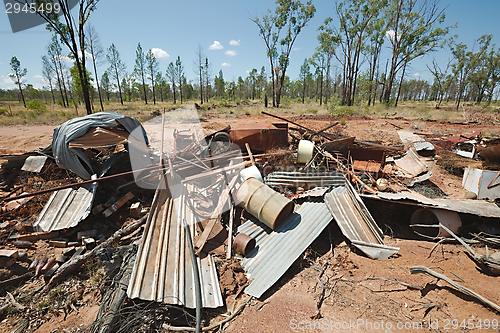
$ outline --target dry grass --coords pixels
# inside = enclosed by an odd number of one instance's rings
[[[440,109],[435,109],[435,102],[420,101],[416,102],[400,102],[397,107],[388,107],[382,104],[368,107],[365,102],[349,107],[332,104],[320,106],[318,102],[310,101],[303,104],[293,100],[284,99],[279,109],[269,107],[266,111],[285,116],[308,115],[331,115],[340,118],[347,116],[366,116],[376,118],[397,118],[401,117],[412,121],[416,124],[420,121],[432,120],[441,121],[462,121],[485,120],[492,122],[500,122],[500,115],[496,102],[488,107],[482,107],[470,104],[466,104],[457,111],[453,103],[443,103]],[[27,124],[60,124],[72,118],[85,115],[84,105],[79,105],[77,111],[74,106],[65,108],[57,104],[46,104],[46,111],[41,113],[31,110],[25,109],[21,103],[15,102],[0,102],[0,125]],[[115,101],[103,103],[105,111],[117,111],[125,115],[136,118],[141,121],[146,121],[159,113],[153,112],[164,107],[168,110],[174,108],[193,105],[197,100],[186,101],[181,105],[178,101],[175,105],[171,102],[158,102],[154,105],[150,103],[146,105],[143,101],[126,102],[122,105]],[[260,100],[238,103],[213,100],[209,103],[203,103],[201,112],[211,114],[223,119],[235,119],[247,115],[258,115],[266,109]],[[98,102],[95,101],[96,112],[100,111]]]

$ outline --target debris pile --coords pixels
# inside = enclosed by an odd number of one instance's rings
[[[457,234],[477,236],[467,243],[500,245],[499,236],[478,231],[477,219],[470,223],[466,216],[500,219],[500,208],[492,200],[500,198],[500,169],[498,156],[499,138],[480,132],[458,137],[433,137],[432,143],[423,138],[423,134],[398,130],[401,144],[388,146],[378,142],[362,141],[335,130],[338,121],[317,131],[295,121],[263,112],[282,122],[235,125],[204,135],[202,128],[190,127],[194,120],[186,119],[187,111],[162,112],[154,124],[159,126],[160,139],[149,138],[144,127],[136,120],[110,111],[71,120],[55,129],[52,145],[36,152],[1,156],[0,183],[0,315],[13,310],[21,319],[16,328],[35,330],[51,317],[75,311],[97,293],[101,295],[99,312],[89,330],[93,332],[119,332],[135,327],[139,316],[155,328],[180,329],[184,325],[218,327],[207,321],[207,314],[234,302],[233,312],[218,324],[234,318],[252,299],[262,299],[270,289],[310,247],[330,225],[335,225],[341,238],[360,255],[377,260],[390,260],[400,252],[400,248],[387,245],[380,220],[368,209],[373,202],[398,204],[409,208],[415,236],[442,242],[456,239],[467,247],[475,261],[488,267],[493,274],[498,274],[498,252],[480,256]],[[453,149],[460,158],[483,159],[489,170],[467,167],[463,175],[463,188],[474,194],[470,199],[431,198],[420,193],[433,176],[432,170],[442,154],[444,146]],[[411,273],[423,273],[445,279],[426,267],[411,267]],[[146,319],[158,314],[158,304],[165,304],[167,313],[158,321]],[[320,308],[325,296],[323,287],[314,318],[321,319]],[[178,311],[184,319],[173,319]],[[340,265],[332,261],[323,267]],[[143,311],[133,314],[141,306]]]

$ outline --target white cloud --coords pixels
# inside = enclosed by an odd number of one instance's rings
[[[33,78],[38,79],[43,79],[43,76],[39,75],[35,75],[34,77],[33,75]]]
[[[224,53],[229,56],[233,56],[237,55],[237,52],[233,50],[229,50]]]
[[[151,50],[156,59],[168,59],[170,57],[168,53],[160,48],[152,48]]]
[[[392,43],[394,41],[395,33],[395,31],[393,30],[388,30],[387,32],[386,30],[385,37]],[[401,37],[401,33],[399,33],[398,36],[399,39]]]
[[[235,46],[239,46],[240,44],[240,40],[231,40],[229,43],[230,45]]]
[[[297,51],[301,49],[300,47],[296,47],[298,48],[293,48],[293,51]]]
[[[413,74],[415,77],[419,77],[423,76],[423,74],[418,72]]]
[[[2,80],[0,82],[0,88],[3,89],[13,89],[16,87],[11,79],[7,76],[2,76]]]
[[[210,50],[218,50],[223,49],[223,46],[219,43],[221,42],[215,41],[214,42],[214,43],[207,48]]]
[[[225,62],[221,64],[221,66],[225,67],[229,67],[232,66],[228,63]]]

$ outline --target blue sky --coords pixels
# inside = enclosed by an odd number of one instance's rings
[[[163,0],[135,1],[109,1],[101,0],[91,18],[91,23],[98,31],[103,47],[107,48],[114,43],[127,67],[127,72],[132,72],[135,58],[135,50],[139,41],[144,50],[156,48],[163,57],[158,59],[163,74],[169,63],[180,56],[183,63],[188,80],[196,80],[194,61],[198,45],[202,45],[205,53],[212,65],[212,74],[216,75],[223,70],[225,80],[237,80],[238,76],[246,77],[248,71],[254,68],[259,69],[264,65],[269,73],[264,44],[258,34],[257,26],[248,18],[257,15],[262,16],[268,8],[275,10],[275,1],[201,0],[167,1]],[[0,89],[12,88],[13,84],[8,75],[11,71],[9,63],[12,56],[17,56],[22,66],[29,70],[25,80],[38,88],[44,85],[41,78],[41,56],[46,53],[46,47],[51,37],[51,33],[41,26],[13,34],[6,14],[3,10],[0,14]],[[500,0],[441,0],[440,7],[447,6],[445,26],[458,22],[458,28],[451,32],[460,36],[458,40],[472,46],[477,38],[484,34],[493,34],[493,43],[500,47],[500,22],[493,16],[500,12]],[[312,55],[317,44],[317,29],[329,15],[335,19],[334,1],[312,1],[317,10],[315,16],[304,29],[296,41],[287,73],[292,79],[297,79],[300,67],[304,60]],[[434,58],[444,67],[450,54],[444,49],[414,61],[406,73],[410,76],[432,79],[426,67]],[[108,66],[105,62],[99,69],[101,75]],[[382,54],[381,62],[385,64],[387,51]],[[338,63],[334,62],[339,72]]]

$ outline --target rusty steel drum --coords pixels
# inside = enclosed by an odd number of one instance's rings
[[[239,233],[234,239],[233,242],[233,248],[245,256],[249,253],[254,249],[256,244],[256,240],[254,238],[247,235],[243,233]]]
[[[253,178],[249,178],[244,182],[242,183],[237,193],[237,198],[238,204],[264,224],[274,230],[288,217],[293,213],[294,207],[294,203],[283,195],[275,191],[263,183]]]

